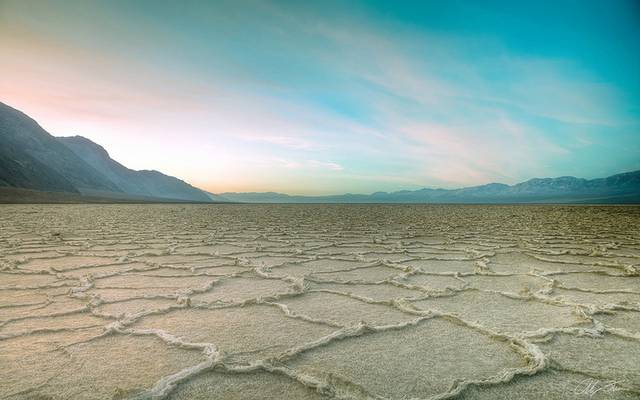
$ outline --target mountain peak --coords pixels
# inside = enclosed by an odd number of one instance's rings
[[[139,199],[163,199],[210,202],[211,198],[204,192],[177,178],[165,175],[157,171],[148,171],[140,172],[129,169],[112,159],[104,147],[83,136],[53,137],[27,115],[0,102],[0,186],[8,186],[45,191],[56,191],[78,193],[103,197],[111,197]]]
[[[90,151],[105,158],[110,158],[109,154],[105,148],[89,139],[83,136],[77,135],[72,136],[60,137],[56,138],[68,147],[74,147],[72,146],[82,147],[86,151]]]

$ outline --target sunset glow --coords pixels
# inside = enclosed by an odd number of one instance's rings
[[[636,2],[594,2],[592,7],[581,7],[579,2],[563,2],[554,10],[508,2],[452,2],[419,2],[411,7],[385,2],[303,2],[23,1],[1,0],[0,11],[0,100],[32,116],[55,136],[82,135],[104,146],[114,159],[134,169],[158,169],[209,191],[274,191],[297,194],[366,193],[426,187],[457,187],[497,181],[511,184],[537,176],[577,175],[588,179],[640,168],[640,12]]]

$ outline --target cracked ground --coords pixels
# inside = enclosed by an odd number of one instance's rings
[[[0,399],[636,399],[640,398],[640,207],[609,206],[296,205],[0,205]]]

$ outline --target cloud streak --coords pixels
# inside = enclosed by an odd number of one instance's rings
[[[307,5],[265,1],[172,4],[161,2],[48,2],[31,6],[9,0],[0,4],[0,54],[4,79],[0,80],[0,100],[26,111],[56,135],[82,134],[106,146],[117,160],[134,167],[159,169],[214,191],[273,190],[301,193],[369,192],[428,186],[452,187],[498,181],[511,183],[535,176],[577,175],[592,178],[639,167],[640,151],[640,84],[618,71],[622,54],[608,54],[613,63],[603,67],[591,47],[578,54],[547,47],[514,44],[511,36],[483,19],[478,28],[460,27],[458,20],[409,19],[408,15],[383,15],[371,5]],[[588,26],[583,34],[602,35],[606,27]],[[555,26],[554,34],[561,40],[571,34]],[[460,15],[468,15],[473,6],[461,3]],[[640,64],[636,58],[627,59],[629,66]],[[627,51],[638,43],[626,41]]]

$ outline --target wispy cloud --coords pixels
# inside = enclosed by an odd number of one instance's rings
[[[21,2],[6,1],[1,7],[0,42],[4,78],[0,83],[0,99],[33,115],[55,134],[81,133],[105,145],[122,162],[133,167],[161,169],[222,192],[225,185],[248,189],[264,188],[293,191],[311,181],[327,192],[393,190],[409,186],[459,186],[495,181],[515,182],[532,176],[577,174],[588,176],[631,167],[640,156],[638,93],[600,77],[596,68],[587,69],[580,59],[513,48],[491,31],[473,34],[461,29],[438,29],[380,16],[363,7],[341,5],[349,10],[337,13],[330,6],[256,1],[249,8],[235,3],[187,3],[183,8],[161,3],[151,15],[143,2],[93,5],[79,1],[71,10],[49,4],[27,7]],[[154,151],[138,152],[140,146]]]
[[[331,162],[326,162],[315,160],[308,160],[307,163],[310,166],[314,168],[324,169],[334,171],[342,171],[344,168],[339,164]]]

